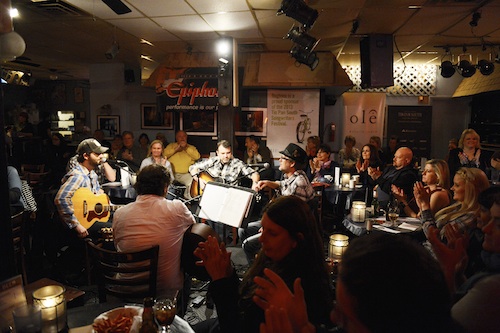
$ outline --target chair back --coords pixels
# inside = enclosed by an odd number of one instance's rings
[[[27,279],[25,259],[25,249],[24,245],[25,233],[25,212],[23,211],[11,216],[12,233],[14,250],[16,266],[18,273],[22,274],[23,280],[24,285],[27,285]]]
[[[145,250],[134,252],[117,252],[104,249],[95,244],[91,240],[87,240],[87,254],[93,259],[94,269],[100,302],[105,302],[107,294],[126,300],[142,299],[145,297],[156,297],[156,288],[159,244]]]

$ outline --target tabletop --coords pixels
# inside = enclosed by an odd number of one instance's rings
[[[342,222],[345,227],[356,236],[360,236],[366,234],[367,231],[366,228],[368,222],[372,222],[372,231],[377,231],[391,233],[396,234],[417,232],[421,230],[421,223],[420,219],[409,217],[400,217],[398,220],[398,225],[399,226],[395,227],[385,220],[385,216],[374,218],[368,218],[363,222],[354,222],[349,214]]]
[[[80,307],[69,309],[67,311],[67,321],[70,333],[93,333],[92,326],[94,319],[104,312],[117,308],[125,306],[125,303],[113,302],[105,302],[107,303],[90,304]],[[178,316],[176,316],[171,326],[171,332],[174,333],[195,333],[190,326],[185,320]],[[135,304],[131,304],[129,305],[142,306]]]

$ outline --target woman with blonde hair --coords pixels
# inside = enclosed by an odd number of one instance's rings
[[[478,197],[480,193],[489,187],[489,182],[485,174],[482,170],[475,168],[460,168],[455,174],[452,187],[454,204],[442,209],[436,213],[434,217],[432,216],[430,202],[430,189],[426,188],[420,183],[416,183],[414,190],[414,195],[421,210],[421,218],[424,223],[423,227],[426,234],[429,226],[434,225],[441,230],[441,238],[447,238],[452,234],[446,230],[449,228],[457,230],[463,233],[470,231],[476,227],[480,210],[480,206],[478,202]]]
[[[486,170],[489,166],[491,154],[489,154],[481,149],[479,134],[473,129],[468,128],[463,131],[458,143],[458,148],[452,149],[449,153],[449,157],[448,162],[451,176],[453,176],[460,167],[478,168],[486,172]]]
[[[164,149],[163,142],[160,140],[156,139],[151,142],[147,153],[147,157],[141,162],[140,170],[149,165],[158,164],[164,166],[169,172],[171,176],[171,179],[174,179],[174,175],[173,170],[171,164],[167,159],[164,154]]]
[[[430,190],[430,209],[433,216],[440,210],[448,206],[451,202],[449,170],[448,165],[445,160],[437,159],[432,159],[427,162],[422,173],[422,182],[426,184],[425,188]],[[409,204],[406,194],[401,189],[394,185],[393,184],[392,188],[393,196],[402,203],[405,214],[411,217],[418,217],[420,214],[421,207],[419,207],[419,212],[415,212]]]

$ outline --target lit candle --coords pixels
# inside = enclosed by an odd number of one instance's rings
[[[334,234],[330,236],[329,247],[329,257],[335,260],[339,261],[348,245],[348,236],[340,234]]]
[[[349,186],[350,176],[350,174],[348,173],[342,173],[342,186],[346,187]]]
[[[366,206],[365,202],[359,201],[354,201],[351,210],[351,217],[354,223],[355,222],[365,222]]]
[[[340,182],[340,167],[335,167],[335,180],[334,178],[335,184],[336,186],[340,186],[341,185]]]
[[[56,333],[61,331],[67,327],[66,318],[66,304],[64,294],[65,290],[62,286],[54,285],[43,287],[33,292],[33,300],[35,305],[39,305],[41,309],[43,326],[42,329],[42,333]]]

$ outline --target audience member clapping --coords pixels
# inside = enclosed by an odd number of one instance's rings
[[[266,268],[270,268],[278,274],[288,288],[292,287],[296,278],[300,278],[304,289],[304,296],[307,303],[307,315],[310,321],[315,325],[327,324],[332,302],[332,294],[329,283],[329,276],[325,265],[323,248],[321,238],[315,222],[308,205],[300,199],[294,196],[283,196],[272,202],[265,210],[262,220],[262,233],[260,237],[262,248],[253,264],[244,277],[238,290],[239,280],[231,266],[230,255],[226,250],[224,243],[219,244],[214,238],[209,237],[207,241],[200,244],[194,253],[203,261],[199,264],[205,266],[212,279],[209,289],[217,308],[218,321],[203,322],[194,326],[195,332],[207,332],[215,326],[219,325],[221,332],[258,332],[260,323],[264,322],[264,311],[253,301],[257,286],[255,281],[256,277],[264,277]]]

